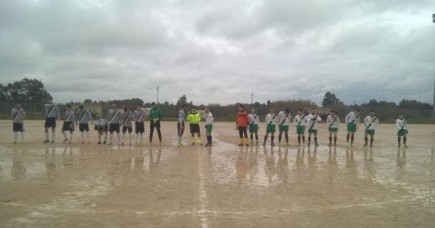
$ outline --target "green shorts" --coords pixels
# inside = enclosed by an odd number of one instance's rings
[[[213,129],[213,125],[207,125],[205,126],[206,132],[207,133],[211,133]]]
[[[275,133],[276,131],[276,125],[272,124],[268,124],[266,128],[266,133]]]
[[[328,131],[329,129],[329,132],[338,132],[338,128],[334,127],[329,127]]]
[[[259,128],[258,124],[250,124],[249,127],[249,132],[254,133],[258,133]]]
[[[318,131],[317,129],[308,129],[308,133],[312,133],[316,134]]]
[[[408,130],[406,129],[400,129],[397,134],[397,136],[406,136],[408,134]]]
[[[348,123],[347,126],[347,131],[350,132],[356,132],[357,128],[357,125],[354,123]]]
[[[296,125],[296,132],[298,135],[302,135],[305,134],[305,126],[298,125],[297,127]]]
[[[375,134],[375,130],[373,129],[366,129],[365,132],[368,136],[369,135],[374,136]]]
[[[282,132],[288,132],[289,130],[289,126],[287,125],[280,125],[279,127],[279,131]]]

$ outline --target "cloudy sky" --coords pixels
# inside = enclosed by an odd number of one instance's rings
[[[250,93],[255,92],[255,101],[264,102],[268,100],[289,99],[310,99],[319,103],[326,91],[331,91],[346,103],[363,103],[372,98],[397,102],[404,98],[432,102],[433,84],[435,72],[435,26],[431,17],[435,10],[434,0],[306,0],[302,1],[286,0],[145,0],[80,0],[70,1],[48,0],[15,0],[0,2],[0,83],[8,83],[27,77],[41,79],[57,102],[80,101],[84,99],[103,100],[138,97],[146,101],[156,100],[156,86],[160,85],[160,101],[176,102],[183,93],[195,103],[217,103],[250,102]]]

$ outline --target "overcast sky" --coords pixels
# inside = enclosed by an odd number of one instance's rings
[[[434,0],[306,0],[302,1],[284,0],[149,0],[145,1],[115,0],[78,0],[70,1],[48,0],[0,0],[0,83],[6,84],[27,77],[41,79],[57,102],[78,101],[88,98],[95,100],[106,100],[138,97],[148,102],[156,100],[156,86],[160,84],[160,101],[176,102],[183,93],[196,104],[250,102],[250,93],[255,92],[254,100],[262,103],[268,100],[289,99],[310,99],[320,104],[325,91],[331,91],[347,104],[367,102],[370,98],[397,102],[404,98],[432,102],[435,70],[435,26],[431,18],[435,10]]]

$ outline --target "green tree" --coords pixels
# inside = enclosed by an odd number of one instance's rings
[[[328,91],[328,92],[325,93],[322,103],[322,106],[325,107],[336,105],[340,105],[344,103],[342,102],[337,98],[335,94]]]
[[[35,102],[43,102],[52,99],[51,95],[47,92],[42,81],[35,79],[31,79],[25,78],[20,81],[15,81],[14,83],[10,83],[5,87],[2,85],[0,89],[1,91],[0,99],[5,99],[11,101]]]
[[[415,100],[412,100],[404,99],[399,102],[399,108],[402,109],[408,109],[425,110],[431,110],[432,108],[432,106],[431,105],[427,103],[423,103],[419,101]]]
[[[182,95],[178,100],[176,104],[178,108],[179,107],[180,107],[184,104],[188,104],[186,95]]]

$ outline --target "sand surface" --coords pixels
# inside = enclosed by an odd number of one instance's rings
[[[339,146],[331,148],[327,146],[328,140],[325,124],[321,124],[318,147],[296,146],[295,127],[290,128],[291,146],[237,147],[238,137],[233,123],[215,123],[213,148],[190,146],[190,137],[185,133],[184,141],[187,146],[183,148],[176,148],[176,130],[174,122],[165,122],[162,126],[164,146],[120,146],[97,145],[95,131],[90,135],[94,144],[79,144],[79,133],[76,131],[74,144],[62,144],[61,135],[58,128],[56,144],[43,144],[43,121],[26,121],[26,141],[13,145],[10,121],[0,121],[0,227],[435,227],[435,183],[432,144],[435,140],[435,125],[410,125],[409,148],[397,148],[394,125],[379,125],[373,149],[363,147],[363,131],[359,130],[354,148],[346,146],[344,125],[339,132]],[[260,127],[260,139],[264,134],[264,126]]]

